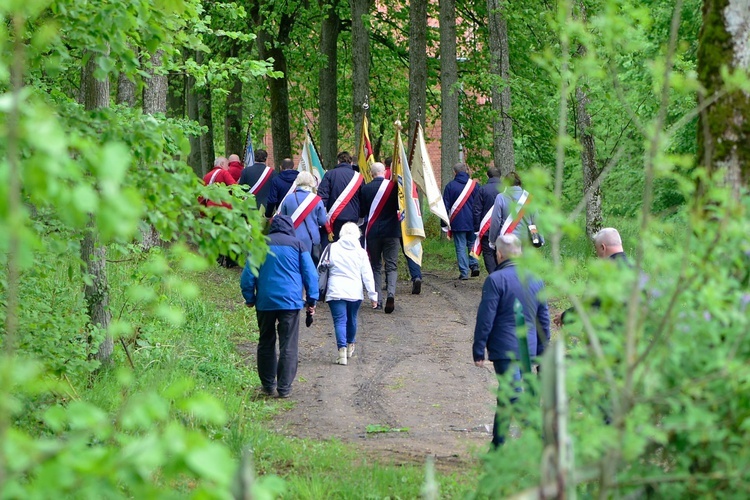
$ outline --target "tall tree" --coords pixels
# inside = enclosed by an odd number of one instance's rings
[[[198,89],[196,87],[195,77],[188,74],[186,81],[186,98],[187,118],[192,121],[198,123],[200,122],[198,101],[199,101]],[[189,135],[190,151],[187,162],[199,177],[203,177],[206,173],[202,160],[201,143],[201,137],[198,135]]]
[[[513,141],[512,120],[510,115],[511,99],[511,91],[509,83],[509,50],[507,24],[504,13],[506,5],[504,0],[487,0],[489,25],[490,73],[493,77],[492,85],[493,133],[493,143],[494,165],[503,175],[515,170],[515,158]]]
[[[207,80],[202,87],[193,87],[195,93],[197,98],[197,108],[199,124],[207,129],[200,135],[201,167],[203,175],[212,169],[215,156],[213,137],[212,96],[210,83]],[[204,56],[202,51],[196,51],[196,63],[200,65],[203,64]]]
[[[458,81],[458,72],[456,44],[456,25],[455,0],[441,0],[439,6],[440,42],[441,108],[441,182],[443,186],[453,179],[453,167],[459,160],[459,94],[457,89]]]
[[[322,0],[321,5],[324,12],[321,28],[321,51],[325,57],[325,61],[319,69],[319,111],[320,153],[324,168],[328,169],[335,167],[338,144],[338,87],[337,83],[338,51],[338,39],[341,28],[341,21],[337,10],[338,0]]]
[[[718,182],[733,187],[735,198],[739,197],[741,185],[750,185],[750,93],[736,89],[726,93],[707,107],[700,117],[698,138],[699,154],[702,163]],[[698,74],[705,91],[700,100],[714,99],[725,87],[722,75],[723,68],[746,73],[750,68],[750,13],[747,0],[705,0],[703,4],[703,24],[700,33],[698,55]]]
[[[166,113],[167,109],[167,93],[168,83],[167,76],[163,71],[163,63],[164,51],[160,49],[151,54],[150,64],[147,69],[149,77],[145,82],[142,95],[143,101],[143,112],[146,114]]]
[[[407,129],[407,134],[412,134],[417,120],[424,124],[426,113],[427,65],[427,0],[413,0],[410,4],[409,53],[409,123]]]
[[[352,108],[353,113],[352,118],[355,125],[355,148],[354,157],[359,149],[359,140],[363,118],[364,109],[362,105],[369,99],[370,59],[370,23],[369,19],[370,5],[370,0],[350,0],[350,4],[352,16]]]
[[[117,91],[116,104],[124,104],[130,107],[134,107],[136,102],[136,86],[134,82],[130,80],[124,72],[121,72],[118,77],[117,86]]]
[[[252,18],[258,31],[256,40],[260,58],[264,60],[273,59],[273,70],[281,76],[267,77],[270,96],[271,130],[273,143],[274,165],[280,165],[283,159],[292,156],[291,137],[289,117],[289,102],[287,61],[284,47],[290,43],[290,35],[294,24],[295,12],[281,12],[276,20],[272,17],[273,11],[266,12],[261,10],[270,7],[256,5],[252,12]],[[270,29],[275,23],[278,27],[274,37]]]
[[[98,234],[92,219],[85,229],[80,249],[83,275],[87,276],[84,286],[84,293],[90,324],[104,331],[106,335],[99,345],[96,357],[102,364],[110,363],[114,347],[113,339],[109,331],[109,326],[111,319],[111,313],[109,309],[109,288],[106,270],[106,249],[99,241]],[[110,85],[108,77],[97,79],[94,75],[98,66],[96,57],[92,54],[83,69],[82,80],[84,106],[87,111],[94,111],[98,109],[109,107],[110,91]]]
[[[232,84],[226,97],[224,129],[225,155],[236,154],[241,155],[244,148],[243,106],[242,95],[243,85],[242,81],[238,75],[232,76]],[[230,57],[237,57],[239,54],[239,48],[237,43],[233,43],[229,52]]]

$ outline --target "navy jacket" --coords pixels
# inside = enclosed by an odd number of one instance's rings
[[[489,361],[520,359],[514,309],[515,299],[519,300],[523,307],[530,356],[541,356],[550,336],[549,313],[547,303],[537,298],[544,285],[540,280],[530,279],[519,280],[516,266],[511,260],[501,262],[495,271],[486,278],[482,292],[482,298],[478,308],[474,334],[473,357],[475,361],[484,360],[486,349]],[[537,325],[541,328],[542,332],[537,332]]]
[[[264,163],[254,163],[252,166],[246,167],[243,170],[238,183],[242,185],[246,185],[249,189],[257,182],[267,165]],[[258,209],[262,205],[266,207],[273,179],[273,176],[263,186],[259,193],[255,196]],[[272,176],[276,175],[272,171]]]
[[[393,238],[401,238],[401,226],[398,216],[398,187],[394,186],[380,214],[367,235],[368,239]],[[365,218],[365,224],[362,229],[366,227],[370,210],[378,190],[383,182],[390,182],[382,177],[378,177],[362,187],[360,195],[360,217]]]
[[[257,275],[253,274],[247,261],[241,276],[241,288],[246,304],[255,305],[259,311],[288,310],[300,310],[305,304],[302,292],[306,293],[307,305],[314,305],[319,297],[318,282],[318,274],[309,252],[300,240],[295,237],[295,231],[291,218],[284,215],[278,215],[272,220],[268,237],[269,252]]]
[[[277,175],[272,178],[270,190],[267,201],[266,210],[266,217],[269,218],[273,216],[274,212],[286,195],[299,174],[297,170],[290,169],[288,170],[283,170]]]
[[[482,218],[491,210],[494,205],[496,197],[499,193],[502,186],[501,178],[493,177],[488,179],[488,182],[480,188],[477,200],[474,205],[473,217],[474,221],[474,231],[479,231]]]
[[[473,214],[474,206],[479,190],[478,183],[469,196],[469,199],[451,222],[451,231],[474,232]],[[443,197],[446,208],[450,214],[450,210],[469,180],[469,175],[465,172],[459,172],[452,181],[445,186]],[[441,222],[441,225],[445,226],[445,222]]]
[[[349,183],[355,173],[350,163],[341,163],[333,169],[326,172],[318,188],[318,195],[322,198],[325,208],[329,213],[333,204]],[[359,218],[360,208],[360,200],[359,191],[357,191],[338,217],[338,221],[356,222]]]

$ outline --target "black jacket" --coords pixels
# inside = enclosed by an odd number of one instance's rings
[[[331,207],[339,196],[345,189],[355,174],[351,164],[347,163],[343,163],[338,165],[333,169],[326,172],[318,188],[318,194],[321,198],[327,211],[330,212]],[[360,211],[360,199],[359,192],[360,187],[340,214],[337,220],[343,222],[355,222],[358,220]]]
[[[264,163],[256,163],[251,166],[244,168],[238,182],[239,184],[247,186],[247,189],[253,186],[257,182],[267,165]],[[266,206],[267,204],[274,173],[272,171],[272,177],[265,183],[260,191],[255,196],[258,209],[261,205]]]
[[[496,196],[498,195],[502,186],[502,183],[500,178],[493,177],[488,179],[488,182],[480,188],[478,196],[474,203],[473,211],[474,231],[479,231],[481,221],[485,214],[491,210],[494,205]]]
[[[399,238],[401,235],[401,229],[400,222],[398,218],[398,187],[394,185],[392,190],[386,201],[380,214],[367,234],[368,239],[377,238]],[[365,218],[365,229],[367,226],[369,213],[376,195],[383,182],[392,182],[381,177],[377,177],[367,184],[362,186],[360,194],[360,217]]]

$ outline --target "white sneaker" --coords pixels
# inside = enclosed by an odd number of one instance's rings
[[[353,343],[349,343],[351,344],[347,344],[347,354],[350,359],[352,357],[355,350],[355,346],[357,346]]]
[[[338,357],[335,363],[341,365],[347,365],[347,347],[343,347],[338,350]]]

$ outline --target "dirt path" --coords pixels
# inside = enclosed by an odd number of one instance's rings
[[[297,403],[293,409],[278,416],[276,422],[278,430],[290,435],[320,439],[333,438],[356,444],[368,455],[387,457],[397,462],[417,460],[423,462],[425,455],[435,455],[438,466],[449,467],[466,461],[487,449],[495,407],[492,389],[496,383],[492,368],[477,368],[472,363],[471,348],[476,310],[485,276],[467,281],[460,281],[442,276],[426,275],[421,295],[411,295],[411,282],[398,282],[395,313],[388,315],[363,306],[360,313],[357,349],[348,366],[335,365],[336,349],[330,312],[325,304],[320,304],[311,328],[300,327],[300,361],[297,379],[291,397]],[[379,425],[393,429],[409,429],[404,432],[367,433],[368,426]]]

